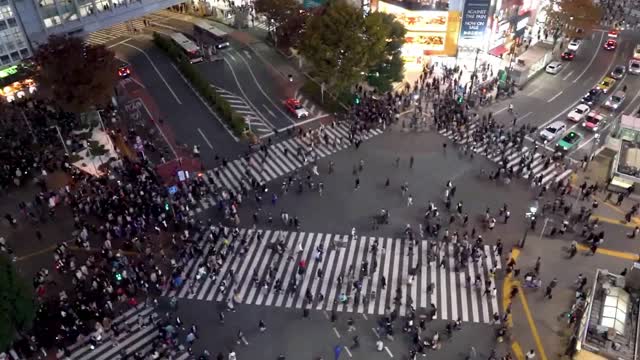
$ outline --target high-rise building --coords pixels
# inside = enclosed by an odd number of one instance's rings
[[[175,0],[0,0],[0,68],[13,64],[31,56],[33,49],[37,48],[38,44],[45,42],[50,35],[57,34],[72,34],[83,35],[162,9],[178,4],[183,1]]]

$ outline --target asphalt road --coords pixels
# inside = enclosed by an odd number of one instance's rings
[[[188,145],[190,149],[195,145],[199,145],[203,160],[207,165],[214,166],[213,158],[216,154],[222,157],[230,156],[243,149],[243,144],[234,139],[218,115],[210,110],[182,76],[169,58],[153,45],[149,38],[137,37],[115,45],[113,49],[118,57],[123,58],[131,64],[133,73],[140,78],[147,91],[156,101],[163,120],[170,125],[175,135],[177,142]]]
[[[555,75],[544,73],[540,74],[512,99],[518,126],[527,123],[540,129],[557,120],[564,121],[567,126],[567,131],[577,131],[585,138],[567,154],[575,160],[581,160],[598,147],[593,145],[595,133],[583,128],[582,122],[576,123],[567,119],[568,113],[580,103],[580,99],[604,77],[608,75],[616,65],[627,65],[632,56],[633,49],[640,39],[637,33],[626,31],[622,33],[618,39],[618,48],[614,51],[606,51],[601,47],[607,39],[607,32],[597,30],[589,39],[585,39],[573,61],[564,62],[565,68]],[[599,106],[593,107],[607,116],[607,124],[599,131],[600,139],[604,138],[615,118],[621,113],[627,113],[638,107],[638,92],[640,88],[640,77],[628,73],[623,79],[617,81],[613,88],[600,100],[601,105],[613,92],[627,85],[627,98],[618,112],[609,111]],[[507,103],[491,106],[488,111],[493,111],[497,120],[511,126],[514,116],[507,111]],[[547,145],[548,150],[552,150],[557,140]],[[535,140],[540,140],[536,133]]]

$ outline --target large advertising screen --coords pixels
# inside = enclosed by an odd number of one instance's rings
[[[491,0],[467,0],[462,17],[461,36],[462,39],[475,41],[483,39],[488,22]]]
[[[415,64],[420,65],[428,61],[428,56],[455,56],[457,51],[457,45],[461,15],[459,11],[410,10],[382,1],[378,1],[378,11],[389,13],[395,15],[398,21],[402,22],[407,30],[405,38],[405,43],[402,49],[402,55],[404,60],[407,65]]]

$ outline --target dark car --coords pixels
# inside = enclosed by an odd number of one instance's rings
[[[590,106],[591,107],[598,102],[601,96],[602,92],[603,91],[597,88],[593,88],[582,98],[581,102]]]
[[[122,62],[118,65],[118,69],[117,72],[119,77],[123,79],[127,78],[131,75],[131,71],[128,63]]]
[[[564,52],[563,52],[561,56],[561,57],[563,60],[572,61],[575,57],[575,52],[568,50]]]

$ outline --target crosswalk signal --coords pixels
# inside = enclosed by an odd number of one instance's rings
[[[165,201],[164,207],[165,209],[165,211],[169,211],[170,210],[170,206],[168,201]]]
[[[357,105],[361,103],[360,102],[361,100],[359,95],[355,95],[354,99],[354,103]]]
[[[464,99],[462,95],[460,95],[456,98],[458,99],[456,100],[458,104],[462,104]]]
[[[123,278],[121,273],[120,272],[116,272],[115,274],[115,278],[117,282],[122,281]]]

